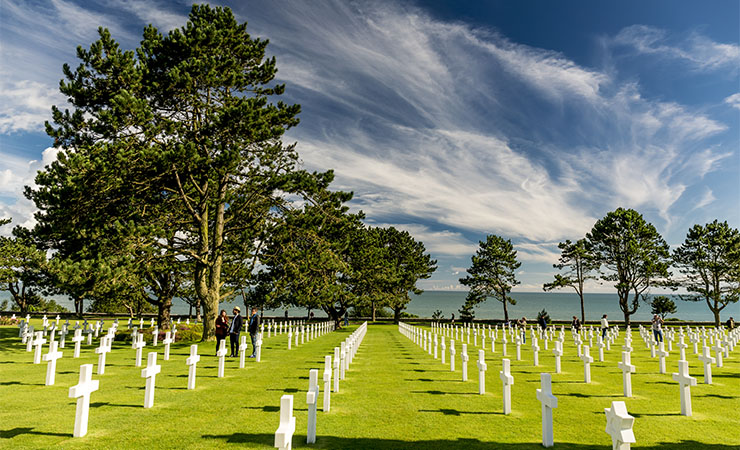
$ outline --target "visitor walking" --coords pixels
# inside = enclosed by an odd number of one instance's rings
[[[663,338],[662,329],[663,319],[659,315],[655,314],[652,319],[652,329],[655,341],[658,342],[663,342]]]
[[[607,318],[607,314],[604,314],[601,319],[601,323],[602,339],[606,339],[606,334],[609,327],[608,321]]]
[[[726,321],[726,325],[729,331],[733,330],[735,327],[735,322],[733,317],[731,317]]]
[[[579,332],[581,328],[581,323],[579,319],[575,316],[572,316],[572,320],[571,327],[575,332]]]
[[[228,317],[225,310],[221,310],[220,315],[216,318],[215,325],[215,332],[217,343],[216,348],[216,352],[220,347],[220,342],[227,336],[229,323]]]
[[[545,331],[547,328],[547,322],[544,315],[541,315],[538,319],[538,323],[542,330]]]
[[[231,357],[235,357],[238,356],[239,348],[239,338],[240,334],[243,324],[243,320],[240,314],[240,308],[236,305],[233,310],[234,317],[229,328],[229,332],[231,351]]]
[[[348,326],[349,322],[349,315],[348,311],[349,310],[345,311],[344,320],[344,325],[345,327]]]
[[[259,325],[260,319],[257,313],[257,307],[252,307],[251,314],[248,325],[248,331],[250,335],[252,346],[253,351],[249,358],[256,358],[256,350],[257,334],[259,331]]]

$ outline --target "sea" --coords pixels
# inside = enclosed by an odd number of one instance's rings
[[[538,312],[545,309],[552,320],[570,320],[573,315],[580,317],[580,299],[575,293],[559,292],[515,292],[510,295],[517,301],[516,305],[508,305],[509,319],[525,317],[529,320],[536,319]],[[420,295],[414,295],[405,312],[423,318],[431,318],[436,311],[441,311],[442,317],[448,319],[454,314],[457,319],[460,315],[459,310],[465,302],[467,291],[426,291]],[[617,295],[608,293],[585,294],[585,308],[586,320],[596,321],[605,313],[612,320],[623,320],[623,314],[619,308]],[[666,317],[689,321],[713,321],[714,317],[705,302],[693,302],[680,300],[677,296],[672,296],[677,307],[677,312]],[[504,319],[503,305],[494,299],[490,298],[474,308],[475,319]],[[275,310],[264,310],[265,316],[284,316],[286,309],[290,317],[305,317],[308,313],[306,308],[286,308]],[[643,301],[631,319],[637,321],[649,321],[652,316],[649,304]],[[722,323],[731,316],[737,321],[740,317],[740,302],[727,306],[721,313]],[[182,299],[176,298],[173,302],[172,314],[187,315],[191,309]],[[72,311],[75,307],[69,298],[62,296],[52,296],[56,302]],[[233,306],[239,306],[244,310],[243,302],[239,298],[229,303],[222,303],[220,307],[230,313]],[[317,318],[326,317],[325,312],[318,310],[312,310]],[[0,294],[0,301],[10,298],[10,294],[3,290]]]

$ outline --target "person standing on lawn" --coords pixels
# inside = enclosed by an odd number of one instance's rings
[[[662,330],[663,320],[659,315],[655,314],[652,320],[652,329],[654,336],[655,340],[659,342],[663,342],[663,337]]]
[[[243,320],[240,314],[240,308],[236,305],[233,310],[234,317],[229,328],[229,332],[231,351],[231,357],[237,357],[239,350],[239,338],[240,334],[243,324]]]
[[[215,323],[215,332],[217,343],[216,348],[217,352],[220,347],[220,343],[227,335],[229,327],[229,322],[228,317],[225,310],[221,310],[220,315],[216,318]]]
[[[250,335],[252,346],[253,351],[249,358],[256,358],[256,344],[258,336],[259,328],[259,323],[260,319],[257,313],[257,307],[252,307],[251,314],[248,325],[248,331]]]
[[[606,333],[609,327],[609,324],[607,318],[607,314],[604,314],[601,319],[601,323],[602,339],[606,339]]]

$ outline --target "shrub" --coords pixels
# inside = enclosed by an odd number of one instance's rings
[[[0,325],[11,325],[16,326],[20,323],[20,319],[7,316],[0,316]]]

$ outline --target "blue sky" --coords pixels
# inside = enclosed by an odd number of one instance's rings
[[[287,84],[285,100],[302,104],[301,124],[290,132],[286,141],[295,141],[307,170],[336,170],[336,188],[355,191],[352,208],[365,210],[368,223],[406,229],[423,242],[440,264],[434,277],[419,284],[425,289],[457,289],[479,241],[492,232],[513,240],[521,261],[520,291],[537,291],[553,277],[558,241],[581,238],[597,220],[619,206],[638,209],[672,245],[681,244],[690,225],[721,219],[740,227],[740,5],[737,1],[693,2],[686,1],[554,2],[532,1],[377,1],[264,1],[217,2],[231,7],[252,35],[269,38],[268,53],[277,56],[280,80]],[[56,157],[43,126],[52,105],[66,102],[57,89],[63,63],[75,64],[75,47],[94,42],[98,25],[108,27],[124,48],[135,48],[148,22],[165,31],[185,23],[190,6],[187,2],[132,0],[91,1],[53,0],[22,1],[0,0],[0,216],[13,217],[16,224],[33,225],[33,207],[22,195],[22,186],[32,183],[35,172]],[[609,286],[592,286],[592,291],[613,291]]]

